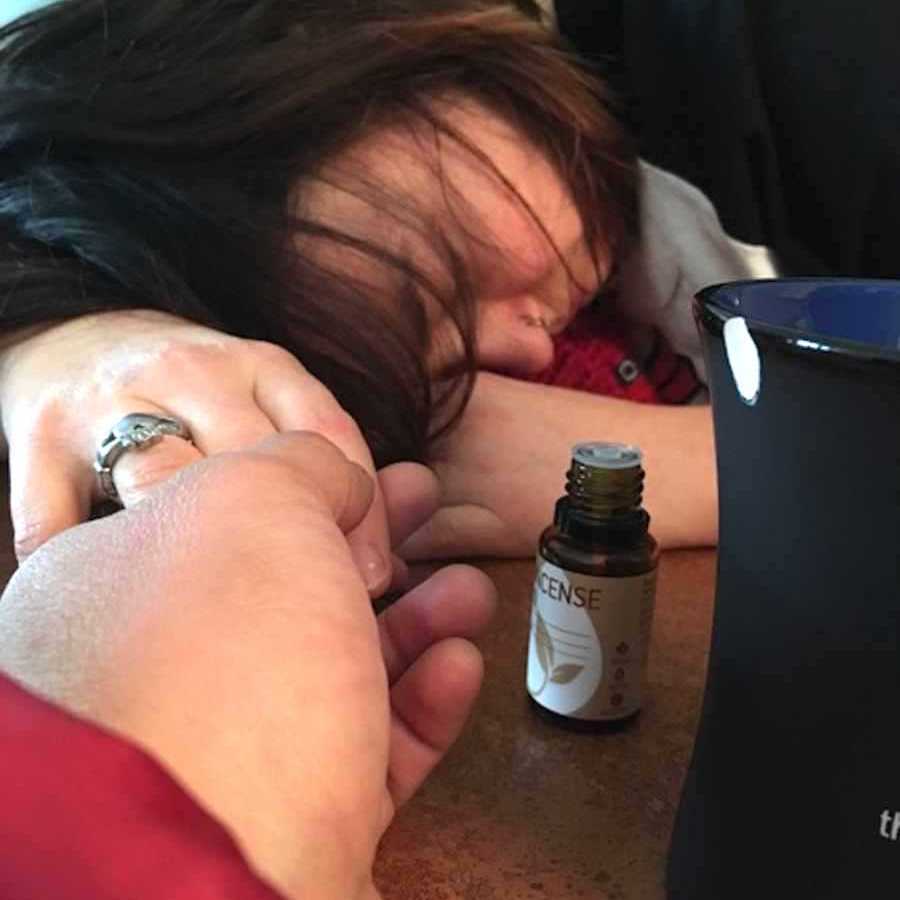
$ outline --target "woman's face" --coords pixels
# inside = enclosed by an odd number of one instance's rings
[[[458,223],[459,227],[441,228],[465,262],[477,301],[477,357],[480,368],[516,375],[536,374],[550,364],[553,353],[552,336],[562,330],[607,280],[611,264],[608,247],[598,246],[593,257],[586,243],[580,216],[566,187],[549,161],[516,130],[484,107],[471,103],[458,103],[439,110],[446,121],[493,163],[493,169],[449,137],[418,137],[408,131],[381,132],[345,153],[330,171],[334,174],[305,195],[304,208],[349,234],[388,244],[390,250],[404,255],[439,284],[448,277],[446,268],[420,226],[422,209],[437,222]],[[429,364],[435,375],[453,367],[462,352],[451,319],[436,305],[429,312],[433,339]],[[378,289],[371,259],[344,249],[339,250],[341,269]],[[416,215],[404,216],[401,208],[389,213],[364,200],[374,190],[409,198]],[[347,189],[347,183],[360,185],[360,190]]]

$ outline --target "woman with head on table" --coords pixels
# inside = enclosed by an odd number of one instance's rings
[[[319,430],[367,468],[403,459],[432,460],[443,482],[442,509],[403,549],[411,557],[469,553],[528,554],[559,490],[570,444],[585,437],[633,441],[644,446],[648,463],[648,500],[662,544],[702,543],[715,539],[715,493],[709,411],[703,406],[648,406],[626,400],[688,400],[699,385],[685,356],[696,356],[683,289],[674,306],[639,304],[620,290],[619,309],[643,322],[635,327],[607,313],[625,274],[645,276],[637,253],[639,185],[666,175],[640,167],[600,88],[526,3],[509,4],[471,0],[359,0],[329,3],[203,0],[62,0],[22,16],[0,30],[0,293],[3,297],[0,402],[10,462],[12,510],[20,558],[109,497],[128,505],[199,456],[245,447],[274,431]],[[355,535],[354,551],[374,593],[391,577],[386,526],[378,503]],[[618,398],[560,390],[535,379],[616,394]]]

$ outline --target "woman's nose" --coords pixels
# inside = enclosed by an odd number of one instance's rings
[[[554,347],[538,304],[498,300],[483,303],[480,313],[477,340],[477,355],[480,368],[512,375],[534,375],[548,367],[553,359]]]

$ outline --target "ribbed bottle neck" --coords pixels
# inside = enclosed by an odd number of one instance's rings
[[[574,458],[567,473],[566,492],[571,510],[586,516],[605,518],[641,508],[644,472],[640,465],[625,468],[607,469],[585,464]]]
[[[591,543],[606,541],[630,543],[647,533],[649,518],[641,506],[644,478],[644,471],[641,465],[641,454],[638,448],[620,444],[591,443],[579,445],[573,449],[572,461],[566,477],[566,493],[556,504],[554,522],[561,531],[582,542]]]

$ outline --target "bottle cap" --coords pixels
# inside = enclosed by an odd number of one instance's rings
[[[639,467],[642,461],[642,452],[637,446],[619,443],[597,442],[588,442],[576,445],[573,449],[572,454],[573,461],[588,467],[610,470],[615,470]]]

